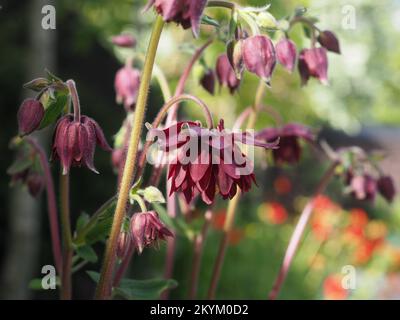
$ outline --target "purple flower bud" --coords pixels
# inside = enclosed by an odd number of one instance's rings
[[[126,148],[122,147],[121,148],[113,149],[112,154],[112,164],[116,170],[118,170],[124,167],[127,152]]]
[[[28,188],[29,194],[33,197],[37,197],[40,195],[44,188],[45,183],[43,175],[42,175],[37,172],[29,172],[25,182]]]
[[[321,45],[329,51],[334,52],[340,54],[340,47],[339,42],[336,36],[333,32],[329,31],[321,31],[319,35],[317,40]]]
[[[119,259],[124,259],[128,253],[131,245],[132,245],[132,240],[131,236],[129,232],[121,232],[119,236],[118,243],[117,247],[116,254]]]
[[[126,65],[119,70],[116,74],[114,83],[116,94],[116,100],[119,104],[123,103],[125,108],[127,111],[133,109],[136,103],[137,99],[138,92],[140,84],[140,74],[139,70],[135,69],[128,65]]]
[[[44,108],[42,104],[38,101],[34,99],[26,99],[19,108],[17,116],[20,134],[23,135],[29,134],[34,131],[38,128],[44,116]]]
[[[212,95],[214,95],[215,89],[215,75],[213,70],[209,69],[204,73],[204,74],[201,79],[200,82],[203,88],[207,91]]]
[[[378,179],[377,184],[379,193],[389,202],[392,202],[396,193],[396,192],[393,180],[390,176],[382,176]]]
[[[112,43],[120,47],[135,47],[136,43],[136,39],[131,35],[127,34],[122,34],[112,37]]]
[[[237,78],[240,79],[244,69],[244,65],[242,51],[243,39],[238,39],[240,40],[233,40],[228,43],[227,48],[227,55],[230,63],[232,67],[235,72]]]
[[[55,132],[53,137],[52,156],[53,159],[60,159],[63,170],[63,174],[67,174],[69,171],[71,166],[79,166],[83,165],[96,173],[98,173],[94,166],[93,161],[96,144],[106,151],[112,151],[105,138],[102,130],[96,121],[86,116],[81,116],[80,121],[75,121],[73,115],[69,114],[64,116],[57,122]]]
[[[248,38],[243,41],[242,51],[244,63],[248,71],[254,73],[262,79],[269,85],[272,73],[275,67],[276,61],[275,50],[272,42],[267,36],[261,35],[257,35]]]
[[[280,64],[286,68],[289,72],[293,72],[295,65],[296,61],[297,51],[296,46],[294,42],[287,38],[283,38],[277,43],[275,48],[276,52],[277,59]]]
[[[328,81],[327,73],[328,65],[327,53],[325,48],[313,48],[309,49],[304,49],[300,52],[298,65],[299,71],[303,85],[307,84],[310,77],[318,78],[321,83],[327,85]]]
[[[192,28],[193,35],[196,37],[198,36],[200,25],[200,20],[207,2],[207,0],[149,0],[146,9],[152,6],[154,6],[157,12],[163,17],[166,22],[170,22],[173,21],[179,24],[181,24],[184,29]]]
[[[238,79],[237,78],[233,69],[226,54],[222,54],[218,57],[216,65],[216,73],[219,83],[221,86],[225,86],[229,88],[231,94],[233,94],[238,88],[240,84],[240,80]]]
[[[145,247],[157,244],[159,240],[166,240],[166,237],[173,237],[173,233],[163,224],[158,215],[155,211],[146,212],[136,213],[132,216],[130,223],[130,227],[132,238],[133,244],[140,254]]]

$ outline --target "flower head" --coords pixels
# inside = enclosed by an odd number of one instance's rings
[[[377,190],[377,183],[376,179],[367,173],[360,174],[356,174],[349,170],[346,175],[346,184],[348,187],[350,193],[355,199],[360,200],[369,200],[373,201],[375,198]]]
[[[63,170],[63,174],[67,174],[69,171],[71,166],[79,166],[83,165],[87,167],[91,170],[97,173],[93,163],[96,144],[100,145],[101,148],[107,151],[112,151],[105,138],[102,130],[96,121],[86,116],[81,116],[79,121],[74,120],[73,115],[69,114],[64,116],[57,122],[55,132],[53,137],[52,158],[55,159],[60,159]]]
[[[212,95],[214,95],[215,89],[215,74],[213,70],[209,69],[203,74],[203,75],[200,81],[202,87]]]
[[[298,64],[298,67],[302,82],[302,85],[306,85],[310,77],[317,78],[323,84],[328,85],[327,69],[328,71],[328,62],[326,49],[321,47],[321,48],[304,49],[300,52]]]
[[[216,73],[220,86],[225,86],[229,88],[231,94],[233,94],[238,88],[240,84],[240,81],[236,76],[235,72],[232,67],[226,54],[222,54],[218,57],[216,65]]]
[[[163,130],[153,129],[153,135],[158,136],[160,148],[171,155],[168,159],[169,167],[168,177],[171,181],[171,192],[182,192],[189,204],[198,193],[206,204],[211,204],[214,200],[216,194],[220,194],[224,199],[233,198],[239,188],[244,192],[248,191],[255,180],[253,164],[240,150],[238,143],[269,148],[276,145],[257,141],[248,133],[242,133],[226,132],[222,119],[216,130],[202,128],[199,123],[191,122],[181,122]]]
[[[127,111],[133,109],[135,106],[137,99],[138,92],[140,84],[140,74],[139,70],[133,68],[129,65],[126,65],[117,71],[115,78],[114,85],[116,93],[116,99],[117,103],[122,104],[122,102]]]
[[[135,47],[136,43],[136,39],[131,35],[127,34],[122,34],[114,36],[112,39],[111,38],[112,43],[120,47],[124,47],[128,48],[131,47]]]
[[[247,70],[254,73],[262,79],[269,85],[270,83],[271,76],[276,64],[276,59],[275,50],[272,42],[267,36],[261,35],[256,35],[243,40],[242,51],[244,64]]]
[[[297,54],[297,51],[295,43],[291,40],[287,38],[283,38],[275,45],[276,54],[278,62],[290,72],[293,72],[295,66]]]
[[[269,142],[277,140],[279,137],[279,143],[278,148],[273,150],[273,157],[276,164],[282,164],[284,163],[293,164],[297,163],[300,159],[301,155],[301,147],[299,141],[300,138],[310,142],[315,139],[314,135],[309,128],[300,124],[292,123],[284,126],[280,128],[266,128],[262,130],[256,134],[256,138]]]
[[[396,193],[395,187],[394,184],[392,177],[386,175],[380,177],[377,182],[378,191],[388,202],[392,202]]]
[[[167,22],[173,21],[181,25],[185,29],[191,28],[194,36],[197,37],[199,33],[200,23],[201,17],[207,2],[207,0],[149,0],[146,9],[153,5],[156,10],[163,18]]]
[[[159,240],[166,240],[166,237],[173,237],[173,233],[163,224],[158,215],[154,210],[149,212],[145,212],[135,213],[132,217],[130,221],[130,228],[133,244],[137,250],[141,253],[145,247],[157,244]]]
[[[44,116],[45,111],[43,106],[41,102],[37,100],[33,99],[26,99],[21,105],[19,109],[17,114],[19,130],[20,134],[23,135],[29,134],[34,131],[38,128]]]

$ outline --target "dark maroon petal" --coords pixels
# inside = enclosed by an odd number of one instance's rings
[[[215,89],[215,75],[213,70],[209,69],[204,73],[204,74],[201,79],[200,82],[203,88],[207,91],[212,95],[214,95]]]
[[[220,170],[218,172],[218,185],[220,193],[224,196],[230,195],[229,194],[233,181],[231,177],[229,177],[220,167]]]
[[[96,144],[96,135],[95,131],[93,127],[90,123],[85,123],[80,126],[79,144],[83,156],[82,161],[85,166],[93,172],[98,173],[93,163]]]
[[[192,29],[193,35],[197,38],[199,34],[200,24],[200,20],[204,10],[207,3],[207,0],[185,0],[190,2],[189,12],[191,25]]]
[[[307,64],[305,60],[304,50],[302,50],[299,56],[298,64],[298,68],[301,80],[301,84],[302,86],[306,85],[310,77],[310,72],[309,72]]]
[[[275,48],[276,52],[277,59],[280,64],[286,68],[289,72],[293,72],[295,65],[296,61],[297,51],[296,46],[294,42],[287,38],[283,38],[277,43]]]
[[[222,54],[217,58],[216,67],[216,73],[220,86],[224,86],[228,87],[231,93],[232,93],[237,90],[240,84],[240,80],[238,79],[237,78],[233,69],[226,54]]]
[[[338,39],[334,33],[330,31],[326,30],[321,32],[320,33],[317,39],[320,44],[328,50],[332,52],[334,52],[340,54],[340,47]]]
[[[313,77],[317,78],[323,84],[328,85],[327,69],[328,71],[328,62],[326,50],[325,48],[312,48],[310,49],[304,49],[301,55],[304,62],[306,66],[308,74]],[[299,62],[300,65],[300,59]]]
[[[29,134],[38,128],[44,116],[44,108],[42,104],[38,101],[34,99],[26,99],[21,105],[18,111],[17,116],[20,135],[24,135]]]
[[[88,117],[84,117],[86,118],[83,122],[90,124],[93,128],[95,132],[96,140],[97,143],[103,150],[108,151],[112,151],[112,149],[109,145],[105,138],[103,131],[99,125],[96,121]]]
[[[392,202],[395,196],[396,192],[393,180],[390,176],[382,176],[378,179],[377,184],[378,190],[381,195],[389,202]]]

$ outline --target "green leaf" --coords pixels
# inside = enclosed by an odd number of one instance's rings
[[[48,80],[54,82],[63,82],[61,78],[60,80],[60,78],[56,76],[47,69],[45,69],[45,70],[47,77]]]
[[[161,191],[157,188],[153,186],[149,186],[143,190],[138,190],[138,192],[137,193],[142,196],[143,196],[144,200],[150,203],[165,203],[165,199]]]
[[[77,232],[81,231],[83,227],[87,224],[90,219],[90,217],[87,213],[83,212],[82,212],[80,216],[78,218],[76,225],[76,232]]]
[[[44,89],[50,85],[50,81],[48,79],[44,78],[37,78],[23,85],[24,88],[33,90],[38,92]]]
[[[203,15],[201,19],[201,24],[206,25],[210,25],[215,27],[218,28],[220,27],[220,25],[217,21],[210,17],[206,15]]]
[[[96,253],[91,246],[85,245],[87,246],[81,246],[76,249],[76,251],[79,257],[83,258],[82,259],[87,261],[93,263],[97,262],[98,258]]]
[[[33,162],[32,158],[26,157],[22,157],[24,158],[17,158],[11,165],[7,170],[7,174],[12,175],[23,171],[27,169],[32,166]]]
[[[55,96],[55,100],[51,99],[49,100],[49,104],[46,109],[46,105],[45,107],[45,113],[43,118],[40,124],[39,129],[45,128],[46,127],[52,123],[55,122],[62,112],[68,100],[68,95],[64,94],[57,94],[56,92]]]

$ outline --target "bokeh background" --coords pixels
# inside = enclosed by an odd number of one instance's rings
[[[93,117],[101,124],[109,141],[118,130],[125,116],[123,108],[115,103],[114,76],[127,53],[116,49],[110,44],[110,37],[123,31],[132,32],[138,40],[137,52],[144,53],[154,12],[140,13],[146,1],[132,0],[89,0],[83,1],[13,0],[0,2],[0,153],[0,297],[4,299],[57,298],[57,292],[30,290],[30,279],[40,277],[41,266],[52,263],[48,223],[44,195],[39,201],[32,199],[24,189],[10,188],[6,171],[14,156],[8,147],[10,139],[17,134],[16,113],[22,100],[32,93],[21,88],[23,83],[43,75],[45,67],[65,80],[71,78],[77,82],[84,114]],[[373,1],[369,0],[324,1],[272,0],[271,13],[278,18],[288,15],[298,6],[307,6],[310,14],[320,19],[318,27],[335,31],[340,40],[342,55],[329,54],[329,68],[330,86],[325,87],[314,81],[301,88],[298,74],[289,75],[279,66],[274,74],[272,87],[264,101],[279,111],[285,121],[301,122],[321,130],[323,136],[332,146],[359,145],[371,150],[383,150],[386,156],[383,162],[384,171],[393,175],[398,186],[400,181],[400,108],[398,104],[400,97],[400,47],[397,40],[400,34],[400,3],[396,0]],[[397,198],[391,207],[378,197],[374,204],[354,201],[344,194],[339,181],[333,181],[323,197],[319,198],[312,221],[279,298],[295,299],[359,298],[363,299],[400,298],[400,204]],[[321,157],[306,146],[301,163],[294,168],[269,166],[266,170],[261,170],[266,161],[262,155],[258,155],[257,177],[260,186],[243,197],[222,272],[217,298],[265,299],[276,275],[297,216],[315,187],[326,165]],[[97,175],[84,169],[73,169],[71,179],[73,226],[81,211],[91,213],[115,192],[116,178],[110,164],[110,155],[99,150],[94,161],[101,174]],[[185,63],[190,57],[188,47],[202,45],[211,31],[205,27],[199,40],[194,40],[190,33],[170,23],[163,34],[156,62],[166,73],[170,86],[174,88]],[[228,126],[232,125],[238,113],[253,102],[257,78],[247,73],[240,91],[232,97],[224,88],[214,98],[198,85],[202,69],[197,65],[188,83],[187,91],[199,96],[209,104],[216,118],[223,118]],[[219,201],[205,249],[199,283],[199,298],[205,298],[224,220],[226,202]],[[157,250],[148,250],[134,259],[129,274],[136,279],[162,277],[164,268],[165,244]],[[172,298],[187,298],[192,254],[190,240],[179,236],[174,276],[180,285],[170,293]],[[74,276],[74,297],[78,299],[92,298],[94,284],[83,270]],[[41,25],[41,8],[48,3],[54,5],[57,13],[56,30],[42,30]],[[340,286],[342,268],[347,265],[355,266],[357,273],[357,281],[355,290],[345,290]],[[150,122],[162,104],[162,94],[154,81],[151,90],[147,117]],[[210,67],[214,67],[216,56],[224,50],[223,43],[216,42],[206,51],[205,60]],[[36,135],[48,151],[50,147],[52,127]],[[202,214],[206,208],[200,205],[190,221],[195,228],[201,226]],[[300,28],[292,33],[298,47],[309,45]],[[343,22],[349,10],[355,14],[355,28],[345,28]],[[274,124],[269,115],[262,115],[257,124],[257,129]],[[227,21],[227,12],[209,9],[208,14],[217,19]],[[187,113],[181,117],[201,118],[196,109]],[[262,5],[265,1],[237,1],[242,4]],[[88,265],[85,270],[99,270],[98,263]],[[101,258],[104,246],[100,244],[95,248]],[[57,177],[58,164],[54,163],[51,167]]]

